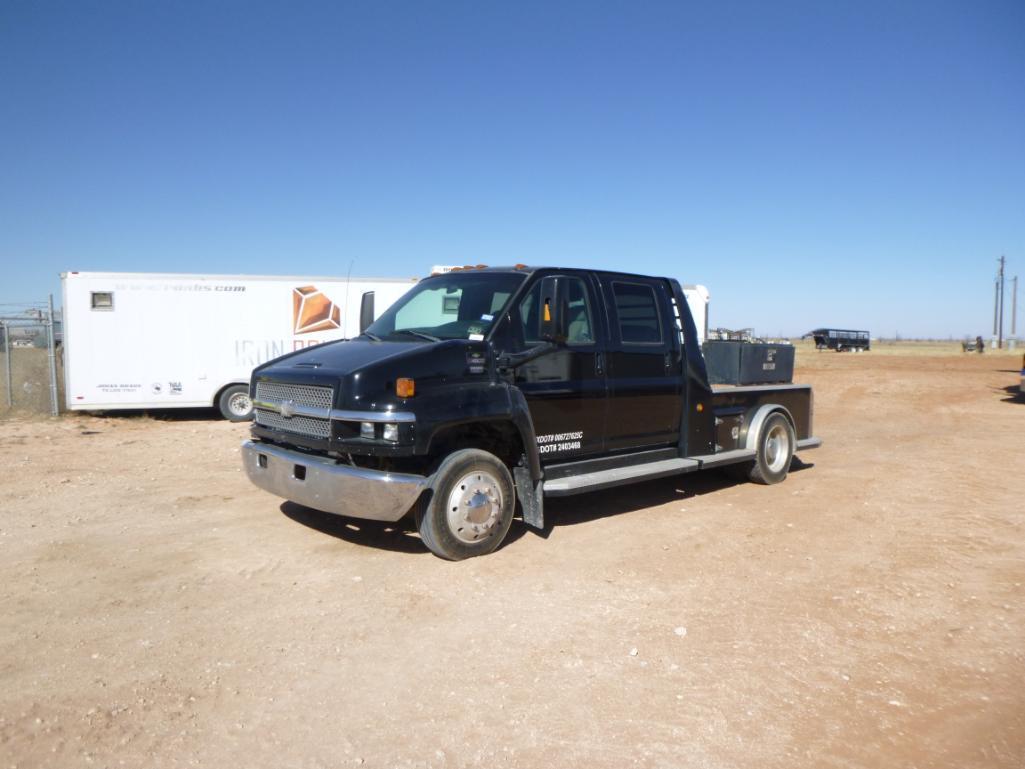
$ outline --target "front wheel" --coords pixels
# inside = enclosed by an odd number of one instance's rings
[[[233,385],[223,391],[218,401],[219,411],[225,419],[234,422],[250,421],[253,417],[253,405],[249,395],[249,388],[245,385]]]
[[[748,475],[751,481],[768,485],[778,483],[785,479],[790,467],[796,445],[796,439],[794,429],[787,417],[781,413],[775,412],[768,417],[763,424],[758,440],[756,457]]]
[[[450,560],[460,560],[489,553],[498,548],[510,529],[515,503],[515,493],[511,475],[507,467],[494,455],[478,449],[465,449],[454,452],[444,459],[435,474],[433,493],[424,496],[416,507],[416,524],[425,545],[438,556]]]

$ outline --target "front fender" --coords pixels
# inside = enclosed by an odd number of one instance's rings
[[[520,436],[532,480],[541,479],[541,469],[532,419],[525,399],[521,391],[505,383],[482,382],[478,384],[463,383],[449,387],[440,388],[421,400],[418,394],[416,410],[418,417],[415,442],[415,454],[431,454],[432,443],[440,431],[466,424],[485,422],[511,422]]]

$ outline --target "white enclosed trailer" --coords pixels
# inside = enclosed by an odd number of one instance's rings
[[[240,420],[249,417],[248,383],[253,368],[280,355],[321,343],[356,336],[361,330],[361,319],[376,318],[415,283],[416,279],[389,279],[133,273],[62,272],[66,404],[70,410],[98,410],[194,407],[218,407],[226,418]]]
[[[695,322],[699,343],[706,341],[708,334],[708,312],[710,297],[709,290],[704,285],[696,284],[697,285],[688,284],[683,286],[683,293]]]

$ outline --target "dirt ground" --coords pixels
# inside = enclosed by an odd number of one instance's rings
[[[0,767],[758,767],[1025,767],[1025,405],[1011,397],[1021,357],[800,354],[797,378],[816,386],[816,431],[826,445],[803,455],[786,483],[771,487],[737,484],[720,474],[691,475],[548,503],[549,528],[540,537],[517,522],[504,548],[489,557],[449,564],[427,553],[412,533],[334,518],[284,503],[248,485],[237,452],[247,428],[199,416],[20,418],[0,423]]]

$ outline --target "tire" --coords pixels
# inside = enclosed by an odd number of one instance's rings
[[[767,485],[782,482],[786,477],[790,467],[796,445],[796,441],[794,429],[787,417],[778,411],[770,415],[763,424],[758,439],[756,458],[750,470],[749,477],[751,481]]]
[[[490,553],[500,546],[511,526],[515,504],[515,492],[512,477],[507,467],[494,455],[479,449],[464,449],[452,453],[442,461],[435,474],[433,492],[422,496],[415,510],[416,525],[424,543],[431,552],[442,558],[455,561]]]
[[[221,394],[218,400],[218,407],[221,414],[225,419],[234,422],[250,421],[253,417],[253,406],[249,394],[249,389],[247,385],[233,385],[226,388]]]

